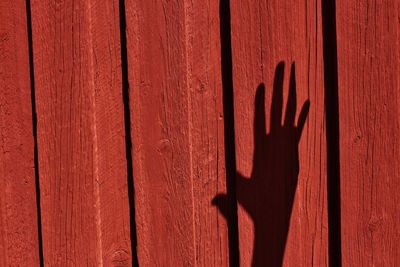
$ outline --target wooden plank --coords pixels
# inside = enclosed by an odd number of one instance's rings
[[[130,219],[127,186],[127,176],[121,72],[119,15],[118,1],[68,1],[32,0],[32,23],[38,123],[38,144],[41,200],[44,264],[49,266],[94,265],[109,265],[127,266],[131,264]]]
[[[326,173],[326,150],[324,118],[324,103],[321,4],[319,0],[309,1],[298,0],[284,1],[248,1],[231,1],[232,41],[236,147],[237,177],[237,188],[240,261],[240,266],[296,266],[327,265],[328,253]],[[289,87],[292,94],[289,99]],[[305,123],[303,132],[300,128]]]
[[[400,261],[400,208],[399,204],[400,176],[399,168],[400,162],[400,148],[399,144],[400,126],[400,100],[399,73],[400,69],[399,22],[399,2],[395,0],[383,1],[357,1],[337,0],[338,76],[339,88],[340,144],[342,227],[342,252],[343,266],[397,266]]]
[[[34,147],[29,64],[29,55],[26,10],[25,1],[20,0],[16,1],[1,1],[0,6],[0,102],[0,134],[1,138],[0,153],[0,266],[39,266],[38,226],[37,221],[36,191],[35,184]]]
[[[139,265],[147,266],[228,266],[228,254],[227,223],[210,202],[217,194],[226,192],[226,186],[224,152],[224,130],[223,126],[218,1],[152,1],[130,0],[126,2],[127,13],[127,39],[132,127],[133,157],[136,217]]]

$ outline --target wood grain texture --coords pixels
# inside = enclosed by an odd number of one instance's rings
[[[126,2],[127,13],[127,39],[132,127],[133,156],[136,218],[139,266],[226,266],[228,261],[227,223],[211,203],[215,195],[226,192],[225,184],[224,133],[222,110],[222,101],[218,1],[151,1],[130,0]]]
[[[118,1],[68,1],[32,0],[32,23],[38,129],[38,145],[41,197],[44,264],[51,266],[103,266],[129,266],[131,262],[130,226],[127,185],[127,169],[126,162],[121,71],[119,14]]]
[[[25,1],[1,1],[0,6],[0,111],[0,134],[1,138],[0,153],[0,266],[39,266],[38,231],[34,163],[34,143],[32,117],[28,39]]]
[[[337,14],[338,62],[340,134],[341,192],[342,216],[342,250],[343,266],[397,266],[400,261],[400,208],[399,204],[400,176],[400,148],[399,144],[400,126],[400,100],[399,73],[400,69],[399,24],[399,2],[395,0],[383,1],[356,1],[336,0]]]
[[[319,1],[240,1],[232,0],[231,5],[233,68],[237,175],[237,186],[240,262],[240,266],[326,266],[328,259],[327,237],[326,154],[324,107],[321,5]],[[296,127],[306,118],[300,141],[296,137]],[[292,88],[291,100],[288,100],[288,88]],[[306,99],[310,102],[308,117]],[[261,82],[265,84],[265,104],[263,86]],[[297,108],[294,95],[297,91]],[[292,83],[288,82],[292,74]],[[300,120],[300,109],[303,115]],[[291,63],[295,65],[291,71]]]

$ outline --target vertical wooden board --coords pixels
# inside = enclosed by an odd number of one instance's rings
[[[320,1],[308,1],[292,0],[285,1],[231,1],[231,9],[235,126],[237,174],[237,189],[240,260],[241,266],[296,266],[327,265],[328,256],[327,239],[326,148],[325,136],[321,6]],[[287,105],[289,88],[292,88],[291,102]],[[304,123],[304,127],[299,141],[299,125]],[[293,79],[291,86],[289,81],[291,74]],[[297,93],[297,108],[295,102],[295,93]],[[261,83],[265,83],[265,94],[263,88]],[[307,107],[309,99],[309,112]]]
[[[38,151],[39,157],[44,264],[52,266],[91,265],[109,265],[127,266],[131,264],[130,224],[127,185],[127,172],[125,146],[120,50],[120,37],[118,1],[44,1],[32,0],[32,23],[38,123]]]
[[[400,205],[400,175],[399,171],[400,161],[400,153],[399,138],[400,134],[399,105],[400,101],[399,80],[400,63],[399,30],[399,2],[395,0],[383,1],[353,1],[337,0],[338,77],[339,85],[340,144],[342,233],[342,257],[344,266],[397,266],[400,261]]]
[[[197,0],[189,1],[187,22],[189,29],[188,58],[190,83],[188,87],[191,106],[189,108],[191,115],[191,133],[190,140],[192,149],[193,191],[196,261],[195,266],[228,266],[228,243],[227,222],[210,201],[218,194],[227,193],[226,180],[224,138],[223,97],[221,69],[221,51],[219,9],[219,1],[207,1]]]
[[[210,202],[216,194],[226,192],[225,182],[224,149],[222,106],[218,3],[198,1],[150,1],[128,0],[127,5],[127,39],[131,109],[136,222],[137,230],[139,265],[146,266],[226,266],[228,262],[227,223]]]
[[[29,57],[27,23],[25,1],[1,1],[0,6],[0,102],[0,134],[1,138],[0,153],[0,266],[20,266],[24,265],[39,266],[38,232],[34,162],[34,143],[32,121],[31,95],[29,65]]]
[[[131,130],[132,134],[136,220],[139,264],[145,266],[192,266],[194,259],[193,194],[189,126],[187,76],[186,48],[185,7],[183,2],[139,1],[127,1],[127,38],[132,126]]]

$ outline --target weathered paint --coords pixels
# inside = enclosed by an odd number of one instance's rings
[[[133,159],[136,221],[139,265],[147,266],[228,266],[228,255],[227,224],[211,201],[216,194],[225,192],[224,128],[223,123],[220,55],[219,10],[219,1],[151,1],[129,0],[126,2],[128,63],[132,125]]]
[[[6,1],[0,3],[0,86],[0,192],[0,266],[21,265],[38,266],[40,262],[39,233],[43,243],[43,264],[53,266],[85,265],[130,266],[133,262],[131,249],[135,236],[129,229],[137,229],[137,254],[140,266],[236,266],[236,254],[229,259],[227,178],[225,162],[226,144],[226,116],[234,116],[237,175],[236,194],[238,203],[239,241],[239,245],[240,266],[325,266],[341,260],[343,266],[395,266],[399,261],[399,159],[399,4],[396,0],[375,1],[336,0],[336,10],[327,10],[330,19],[336,16],[337,31],[323,25],[321,6],[321,0],[259,1],[154,1],[126,0],[126,58],[121,58],[120,1],[69,1],[31,0],[32,22],[27,21],[25,1]],[[329,180],[329,138],[333,136],[337,145],[337,170],[340,187],[334,207],[342,217],[331,221],[333,210],[326,200],[332,189]],[[335,101],[331,86],[324,88],[327,75],[338,82],[338,115],[324,117],[325,108],[335,112],[326,104]],[[35,161],[31,89],[36,95],[38,166]],[[35,180],[35,167],[40,180],[41,234],[38,225]],[[336,44],[321,44],[326,33],[337,38],[337,54],[326,60],[327,47],[336,49]],[[226,12],[230,2],[231,25],[220,25],[220,2],[225,5],[221,12]],[[230,74],[230,59],[221,57],[221,48],[229,49],[228,35],[232,41],[232,77],[222,77]],[[127,162],[130,148],[124,123],[130,123],[133,162]],[[27,26],[32,24],[33,58],[29,59]],[[224,114],[223,102],[232,100],[235,114]],[[31,88],[29,60],[33,60],[35,88]],[[337,135],[324,129],[337,123]],[[328,73],[332,68],[326,63],[338,64],[338,72]],[[128,203],[128,189],[135,198],[135,203]],[[135,225],[130,213],[129,205],[135,208]],[[233,89],[233,99],[222,95]],[[233,79],[233,88],[224,88],[229,85],[228,79]],[[133,178],[128,175],[133,165]],[[339,242],[338,247],[327,246]]]
[[[39,253],[37,215],[34,160],[34,143],[32,119],[31,95],[27,25],[25,1],[20,0],[16,1],[6,1],[0,2],[0,134],[1,138],[0,145],[0,266],[39,266]]]
[[[128,199],[124,120],[121,74],[119,15],[118,1],[68,1],[32,0],[31,5],[37,117],[38,153],[41,200],[44,265],[56,266],[87,265],[109,265],[127,266],[131,264],[130,225]]]
[[[343,266],[397,266],[400,261],[400,171],[400,147],[399,143],[400,129],[400,86],[399,79],[400,69],[399,22],[400,10],[399,2],[394,0],[382,1],[374,1],[336,0],[337,17],[338,62],[340,137],[341,193],[342,217],[341,225],[342,231],[342,252]]]
[[[237,186],[240,262],[241,266],[297,266],[326,265],[328,258],[326,166],[326,146],[325,137],[322,38],[321,7],[320,1],[291,1],[231,1],[232,41],[234,93],[237,176]],[[299,123],[301,109],[306,119],[301,137],[299,140],[294,132]],[[297,107],[294,97],[288,100],[289,87],[297,94]],[[289,79],[292,74],[293,84],[289,86]],[[307,99],[309,103],[309,112],[307,116]],[[288,122],[284,123],[285,113]],[[275,97],[272,101],[273,91]]]

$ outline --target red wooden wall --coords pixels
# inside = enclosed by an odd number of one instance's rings
[[[340,130],[341,188],[342,220],[342,249],[343,265],[352,266],[397,266],[400,261],[399,245],[400,241],[400,196],[399,192],[400,184],[400,147],[399,143],[400,125],[400,92],[399,88],[400,58],[399,40],[400,35],[399,18],[400,6],[398,1],[366,1],[362,3],[340,0],[337,5],[338,67]]]
[[[400,164],[399,1],[313,0],[265,1],[235,0],[205,1],[78,0],[72,1],[34,0],[0,2],[0,266],[7,266],[289,266],[395,266],[400,260],[400,198]]]
[[[34,266],[39,263],[39,251],[35,172],[34,151],[34,142],[32,118],[31,89],[28,42],[27,19],[25,2],[21,0],[0,2],[0,62],[0,134],[1,138],[0,153],[0,266],[20,266],[25,265]]]
[[[72,1],[60,2],[31,0],[33,55],[37,120],[37,136],[42,227],[43,256],[45,265],[59,266],[82,265],[88,262],[95,265],[128,264],[131,258],[129,209],[127,179],[127,165],[125,153],[124,122],[119,30],[118,1]]]
[[[138,241],[137,252],[140,264],[146,266],[226,266],[228,262],[228,247],[227,224],[216,208],[211,205],[211,201],[218,192],[225,192],[224,129],[223,123],[218,2],[190,1],[174,1],[170,2],[154,1],[128,0],[126,4],[128,71],[132,142],[133,172],[137,237]]]

